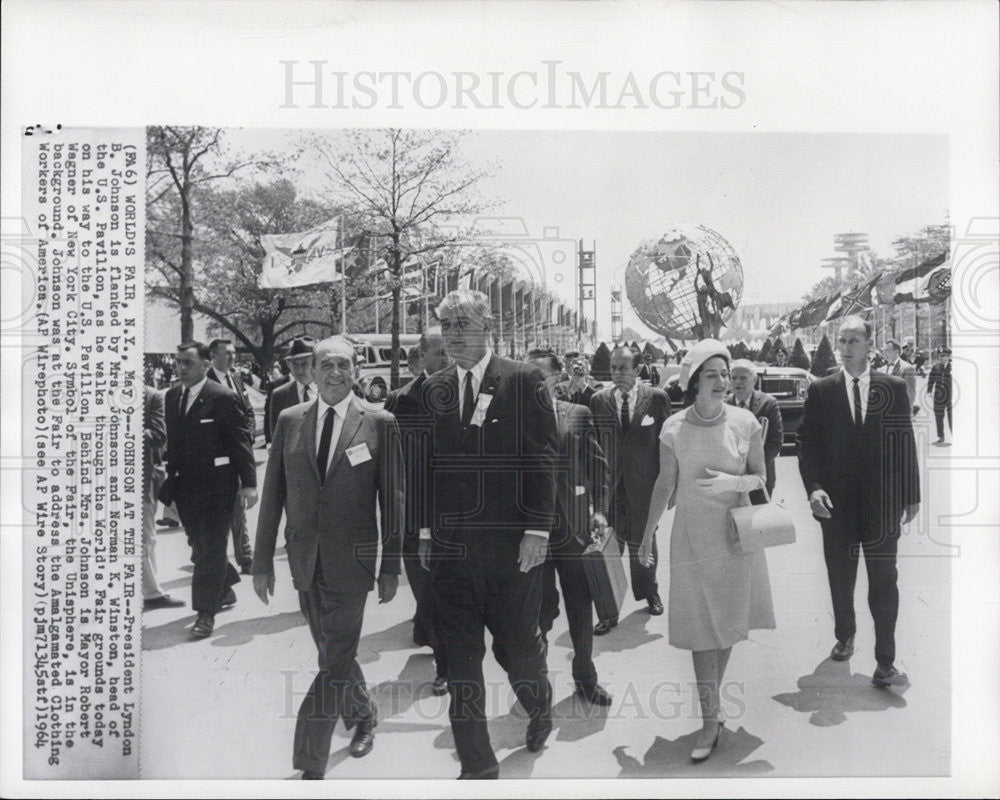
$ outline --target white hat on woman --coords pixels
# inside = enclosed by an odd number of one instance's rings
[[[728,349],[720,340],[709,338],[700,341],[691,348],[682,360],[679,374],[678,383],[682,390],[686,392],[691,377],[704,362],[713,357],[720,356],[724,358],[728,364],[731,357]]]

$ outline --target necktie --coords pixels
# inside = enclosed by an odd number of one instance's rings
[[[185,387],[183,391],[181,400],[180,409],[180,415],[183,419],[185,417],[188,409],[189,392],[189,388]]]
[[[746,403],[745,401],[741,401],[740,404],[740,408],[746,409],[747,407]]]
[[[229,373],[226,373],[226,380],[227,384],[230,389],[235,391],[234,385],[232,381]]]
[[[306,402],[310,399],[309,394],[309,387],[304,385],[302,395],[302,402]]]
[[[623,430],[627,430],[630,422],[629,411],[629,398],[628,393],[623,393],[622,396],[621,419],[621,423]]]
[[[325,476],[330,448],[335,413],[332,408],[328,408],[325,415],[317,457],[317,463],[321,484],[325,480]]]
[[[471,420],[474,408],[474,403],[472,383],[472,374],[470,370],[465,374],[464,384],[462,418],[462,426],[467,427]]]
[[[859,378],[853,378],[853,391],[854,419],[855,427],[859,429],[863,426],[863,422],[861,400],[861,396],[859,386]]]

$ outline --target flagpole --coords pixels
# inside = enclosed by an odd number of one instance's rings
[[[375,300],[374,301],[375,321],[374,326],[376,335],[380,333],[380,314],[379,291],[379,283],[377,272],[374,277]],[[373,252],[372,251],[372,237],[369,237],[367,251],[368,255],[367,264],[369,272],[371,273]]]
[[[341,275],[342,279],[341,292],[341,331],[342,335],[347,335],[347,312],[346,295],[347,291],[346,270],[346,258],[342,254],[341,263]],[[343,217],[338,222],[338,251],[342,249],[343,237]]]

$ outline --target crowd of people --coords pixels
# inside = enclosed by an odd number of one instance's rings
[[[146,389],[143,592],[147,609],[184,604],[161,590],[155,576],[155,502],[173,503],[191,546],[193,638],[211,636],[216,612],[234,602],[240,567],[264,604],[274,594],[276,549],[282,518],[291,577],[318,654],[318,673],[298,712],[292,762],[306,780],[323,778],[337,719],[354,732],[349,754],[362,758],[373,746],[378,717],[357,658],[367,596],[376,587],[380,604],[392,601],[404,569],[415,601],[412,639],[435,654],[434,694],[450,694],[449,714],[463,779],[495,779],[500,773],[487,728],[483,667],[489,630],[493,651],[528,716],[525,745],[540,751],[552,730],[552,690],[547,677],[548,634],[559,611],[559,584],[573,648],[572,675],[578,696],[597,706],[612,704],[593,658],[594,636],[616,635],[617,615],[598,619],[581,555],[590,544],[614,534],[627,556],[633,597],[652,615],[667,614],[670,645],[691,651],[702,720],[691,761],[709,759],[723,730],[719,693],[732,648],[753,630],[776,626],[765,553],[743,553],[731,540],[728,516],[733,507],[769,502],[783,439],[782,417],[775,399],[755,388],[758,366],[714,339],[704,339],[683,354],[678,379],[685,407],[674,412],[652,358],[622,344],[611,351],[610,383],[595,386],[587,356],[532,349],[519,361],[492,351],[493,318],[485,295],[461,289],[446,296],[437,309],[438,326],[426,329],[408,360],[415,377],[378,407],[357,395],[358,363],[354,343],[343,337],[294,340],[286,356],[287,381],[273,380],[264,425],[268,448],[254,546],[249,546],[245,511],[258,501],[253,412],[227,340],[181,343],[174,359],[177,381],[164,393]],[[810,385],[798,438],[799,470],[813,516],[820,523],[834,616],[832,659],[851,658],[856,627],[853,598],[857,566],[864,555],[876,639],[873,684],[889,688],[909,681],[895,666],[896,549],[901,527],[915,516],[920,498],[908,366],[897,343],[887,343],[884,371],[872,368],[872,328],[860,317],[847,317],[838,332],[839,368]],[[945,413],[950,425],[950,353],[939,353],[929,381],[941,440]],[[667,603],[659,589],[658,525],[672,507]],[[236,567],[226,557],[232,535]]]

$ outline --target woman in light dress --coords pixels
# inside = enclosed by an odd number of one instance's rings
[[[676,507],[670,543],[669,643],[692,653],[703,726],[690,757],[696,762],[707,759],[717,744],[724,722],[720,715],[719,692],[733,644],[747,638],[751,629],[773,629],[775,625],[766,561],[763,552],[743,554],[729,533],[729,508],[748,504],[747,492],[765,487],[765,468],[761,425],[750,411],[724,403],[729,387],[729,352],[721,342],[708,338],[695,345],[683,360],[679,380],[690,406],[665,420],[660,435],[660,472],[652,494],[647,525],[639,554],[640,562],[651,563],[651,547],[658,524],[666,509]]]

